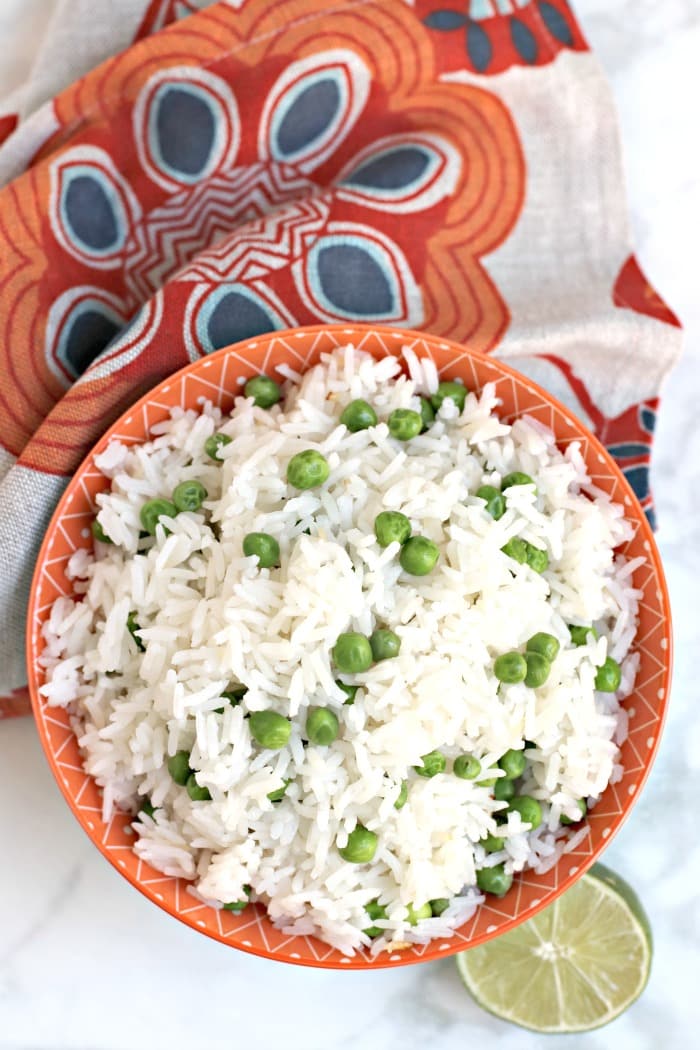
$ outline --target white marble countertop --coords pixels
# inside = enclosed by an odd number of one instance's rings
[[[686,355],[667,386],[659,424],[653,475],[661,529],[659,536],[675,612],[676,668],[669,721],[656,765],[632,817],[606,853],[605,860],[635,885],[652,919],[656,961],[643,999],[614,1024],[589,1036],[543,1039],[502,1023],[479,1010],[462,991],[452,961],[367,974],[294,968],[240,954],[197,934],[157,910],[113,871],[83,835],[55,786],[29,719],[0,725],[2,868],[0,872],[0,1050],[171,1050],[175,1047],[307,1050],[425,1050],[576,1048],[595,1050],[690,1050],[700,1040],[700,1000],[696,980],[700,969],[700,843],[696,813],[700,784],[700,720],[692,718],[697,704],[695,658],[700,646],[697,594],[700,575],[700,501],[690,486],[700,480],[700,295],[698,291],[697,237],[700,233],[700,173],[696,106],[700,93],[700,8],[695,0],[577,0],[579,16],[611,78],[622,120],[631,205],[639,255],[645,272],[685,323]],[[0,0],[0,25],[26,4]],[[32,18],[54,6],[47,0],[31,0]]]

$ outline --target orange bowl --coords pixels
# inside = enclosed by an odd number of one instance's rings
[[[223,943],[271,959],[318,967],[356,969],[404,965],[434,959],[477,945],[508,930],[548,906],[596,860],[628,815],[648,774],[659,743],[669,692],[671,660],[671,625],[668,594],[659,555],[646,517],[619,468],[597,439],[572,414],[545,391],[498,360],[426,334],[383,327],[318,326],[255,337],[194,361],[143,397],[108,430],[72,478],[52,517],[37,562],[29,604],[27,628],[27,663],[31,696],[40,738],[56,780],[77,820],[100,851],[125,878],[158,906],[193,928]],[[500,414],[506,421],[526,412],[552,429],[560,446],[579,440],[589,473],[600,488],[624,505],[635,535],[621,551],[631,558],[644,557],[633,582],[643,593],[639,608],[640,621],[635,646],[641,658],[634,695],[627,701],[630,734],[622,747],[623,778],[609,787],[585,822],[585,837],[546,874],[523,873],[503,899],[489,898],[454,936],[373,958],[366,950],[349,959],[316,938],[287,935],[274,928],[262,906],[254,905],[238,916],[206,906],[188,892],[187,881],[162,875],[132,853],[133,836],[128,814],[116,814],[108,824],[102,823],[100,790],[84,770],[78,745],[64,709],[48,707],[38,693],[45,677],[38,661],[42,648],[41,628],[55,599],[72,591],[66,572],[67,561],[78,547],[92,548],[90,524],[96,512],[95,496],[108,485],[93,463],[112,437],[129,444],[144,441],[151,426],[165,418],[173,406],[196,408],[202,397],[229,411],[243,379],[286,363],[299,372],[318,361],[321,354],[351,341],[377,358],[397,354],[408,344],[418,356],[432,358],[444,378],[460,378],[473,391],[492,381],[501,400]]]

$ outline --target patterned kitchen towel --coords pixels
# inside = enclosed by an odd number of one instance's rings
[[[631,252],[616,122],[608,87],[565,0],[338,0],[238,0],[205,6],[168,0],[74,1],[58,5],[38,63],[43,80],[21,92],[21,120],[0,149],[0,363],[0,689],[0,715],[26,712],[23,636],[27,594],[39,541],[67,478],[108,424],[154,383],[198,356],[253,334],[315,322],[376,321],[427,330],[506,358],[577,411],[617,457],[651,517],[648,469],[659,387],[680,351],[679,323],[645,279]],[[32,112],[57,69],[55,84],[126,37],[134,42]]]

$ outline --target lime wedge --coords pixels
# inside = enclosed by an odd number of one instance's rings
[[[639,997],[648,980],[652,955],[652,940],[649,922],[634,891],[612,871],[598,864],[548,908],[510,932],[456,956],[457,967],[467,989],[482,1007],[504,1020],[541,1033],[579,1033],[602,1026],[618,1016]]]

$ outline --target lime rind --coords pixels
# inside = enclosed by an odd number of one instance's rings
[[[592,866],[587,877],[594,877],[604,882],[623,898],[640,925],[648,941],[649,951],[653,953],[653,936],[648,917],[636,892],[627,882],[605,865],[599,862]]]
[[[468,991],[482,1008],[503,1020],[542,1034],[580,1033],[602,1027],[623,1013],[644,991],[650,972],[653,946],[650,925],[637,895],[625,881],[600,863],[544,911],[505,934],[456,956],[457,968]]]

